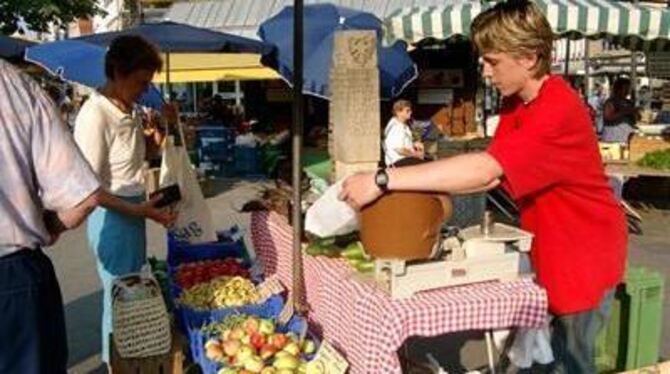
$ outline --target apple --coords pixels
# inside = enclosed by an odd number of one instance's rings
[[[294,370],[298,368],[300,364],[300,362],[296,357],[289,355],[276,359],[273,363],[273,367],[277,369],[285,369]]]
[[[299,374],[306,374],[307,370],[307,366],[306,362],[301,362],[300,366],[298,367],[297,372]]]
[[[244,363],[244,369],[254,373],[260,373],[264,366],[263,362],[259,357],[255,356],[250,356],[252,357],[247,358]]]
[[[205,345],[206,357],[210,360],[215,361],[219,361],[223,359],[224,353],[221,344],[217,340],[211,339]]]
[[[278,374],[295,374],[295,371],[290,369],[281,369],[276,372]]]
[[[260,374],[276,374],[277,372],[275,368],[271,367],[266,367],[262,370],[261,370]]]
[[[275,326],[274,324],[271,320],[263,319],[260,322],[259,330],[262,334],[267,335],[272,335],[275,331]]]
[[[241,345],[241,344],[239,340],[228,340],[223,342],[223,350],[226,355],[231,357],[237,355],[240,349]]]
[[[219,374],[237,374],[237,372],[235,369],[229,368],[222,368],[216,373]]]
[[[288,342],[288,337],[287,339],[286,335],[280,334],[276,334],[271,336],[269,342],[273,345],[278,349],[282,349]]]
[[[310,354],[314,353],[316,351],[316,347],[315,343],[311,340],[305,340],[303,344],[303,345],[302,349],[304,353],[309,355]]]
[[[288,356],[291,356],[291,354],[285,351],[279,351],[275,353],[275,359],[277,359]]]
[[[228,340],[230,339],[231,329],[225,329],[221,335],[221,340],[224,341]]]
[[[294,356],[298,356],[299,355],[301,351],[299,346],[298,343],[294,342],[291,342],[284,346],[283,350],[289,353]]]
[[[237,357],[238,361],[242,362],[248,358],[254,355],[255,355],[255,351],[252,346],[246,345],[242,345],[239,350],[236,357]]]
[[[251,336],[245,333],[241,340],[242,343],[247,345],[251,345]]]
[[[264,346],[266,342],[266,339],[261,333],[257,332],[251,336],[251,345],[255,347],[257,350]]]
[[[245,334],[243,329],[240,328],[240,327],[236,327],[232,329],[229,335],[229,337],[230,339],[241,340]]]
[[[270,344],[266,344],[261,347],[260,352],[260,357],[264,360],[266,360],[270,358],[275,355],[276,352],[277,354],[277,348]]]
[[[249,317],[242,325],[242,328],[248,333],[246,334],[252,335],[257,332],[258,332],[260,324],[260,322],[257,318],[253,317]]]

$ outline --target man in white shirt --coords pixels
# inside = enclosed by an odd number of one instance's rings
[[[81,155],[61,120],[54,104],[36,83],[4,61],[0,59],[0,158],[3,162],[0,168],[0,273],[0,340],[2,344],[0,351],[0,373],[67,373],[67,342],[61,293],[52,264],[41,248],[54,242],[62,231],[75,227],[81,223],[97,204],[100,185],[97,178]]]
[[[412,157],[421,159],[425,156],[422,142],[413,142],[412,132],[409,125],[412,113],[411,103],[406,100],[399,100],[394,103],[393,110],[394,115],[385,128],[383,146],[386,166],[390,166],[396,163],[403,158]]]

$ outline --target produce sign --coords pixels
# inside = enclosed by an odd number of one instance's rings
[[[178,300],[180,304],[195,310],[203,310],[216,309],[228,307],[237,307],[249,304],[256,304],[261,300],[254,284],[248,279],[243,278],[239,276],[234,277],[222,276],[208,282],[197,284],[183,291]]]
[[[307,357],[314,354],[316,350],[316,344],[310,340],[300,341],[296,334],[290,332],[285,334],[278,332],[276,324],[272,320],[243,315],[236,315],[227,317],[223,322],[206,325],[202,331],[212,337],[205,344],[206,357],[210,360],[225,365],[223,369],[219,370],[217,374],[241,374],[252,373],[271,374],[288,373],[315,374],[324,373],[315,366],[309,364]]]
[[[665,150],[652,152],[646,154],[643,158],[638,161],[638,165],[655,169],[660,170],[670,170],[670,148]]]
[[[222,276],[250,278],[249,272],[242,264],[241,259],[231,258],[222,259],[201,261],[183,264],[178,267],[176,272],[175,279],[178,286],[183,289],[188,289],[198,284],[205,283]]]
[[[359,241],[354,241],[343,247],[338,246],[335,239],[321,239],[323,240],[311,242],[305,250],[307,254],[314,256],[340,257],[346,259],[349,264],[361,273],[371,272],[374,268],[374,262],[372,258],[367,255],[361,242]]]

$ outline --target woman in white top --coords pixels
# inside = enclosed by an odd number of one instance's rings
[[[392,166],[400,160],[409,157],[424,159],[424,148],[422,142],[414,142],[409,124],[412,113],[411,103],[406,100],[397,100],[393,106],[393,117],[387,125],[384,134],[383,148],[385,156],[385,162],[386,166]]]
[[[102,360],[109,364],[109,335],[112,329],[111,316],[111,285],[114,278],[124,274],[140,271],[146,259],[146,242],[145,219],[149,218],[166,226],[174,220],[174,214],[154,207],[156,199],[146,202],[143,175],[143,164],[146,158],[146,145],[141,123],[133,106],[150,84],[154,75],[163,65],[157,49],[139,36],[121,36],[112,41],[106,54],[105,63],[106,84],[97,92],[93,93],[80,110],[75,123],[74,137],[77,144],[94,171],[98,176],[103,188],[111,193],[111,198],[106,200],[89,216],[87,233],[89,244],[97,260],[97,269],[103,285]]]

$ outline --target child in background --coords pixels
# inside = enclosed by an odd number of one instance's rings
[[[397,100],[393,106],[393,117],[387,125],[384,134],[383,148],[385,156],[385,162],[387,166],[391,166],[400,160],[406,158],[413,158],[424,159],[424,148],[422,142],[413,142],[412,133],[409,123],[412,115],[411,103],[406,100]]]

